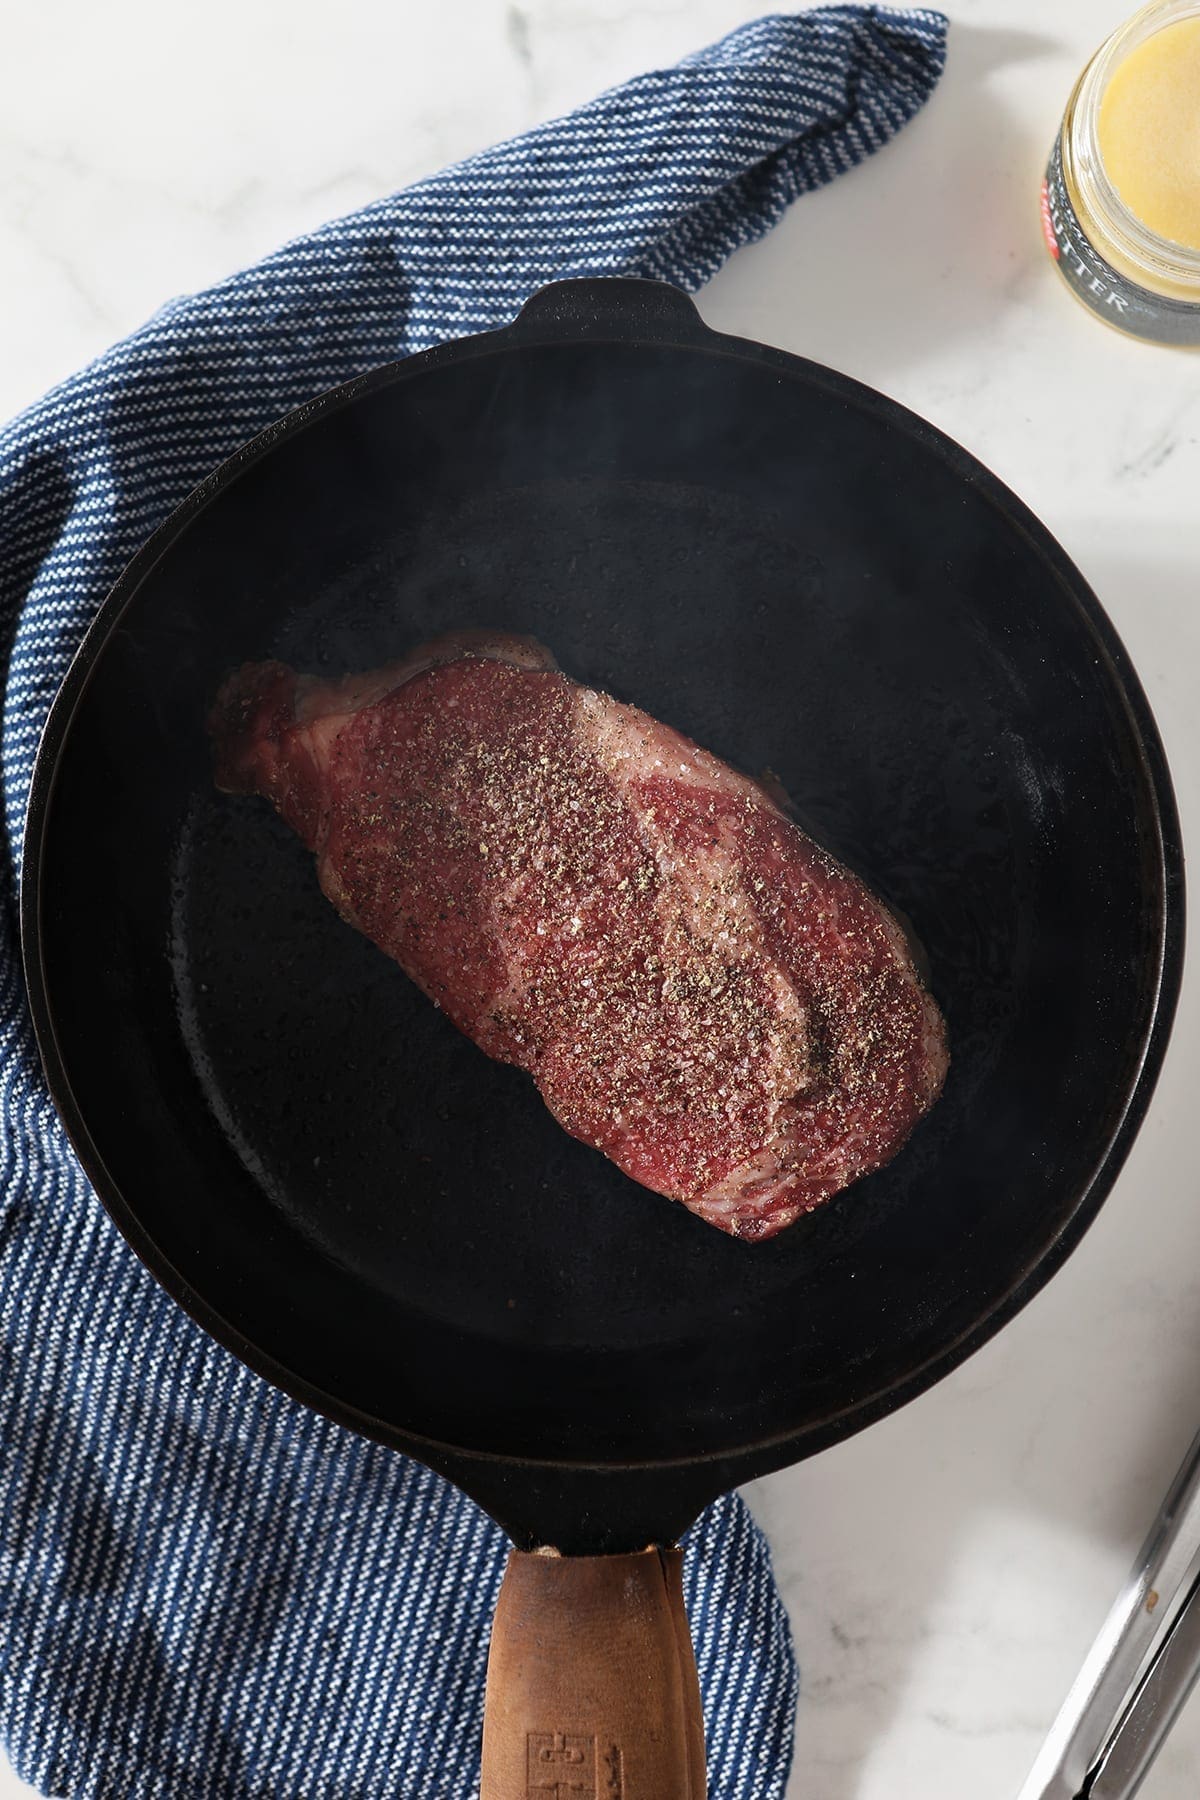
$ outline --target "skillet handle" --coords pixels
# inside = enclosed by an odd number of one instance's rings
[[[552,1551],[511,1552],[499,1598],[489,1656],[484,1730],[481,1800],[706,1800],[703,1724],[694,1655],[682,1596],[680,1550],[651,1548],[631,1555],[563,1557]]]

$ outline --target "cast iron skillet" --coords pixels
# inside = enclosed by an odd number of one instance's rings
[[[214,1335],[297,1398],[444,1471],[488,1507],[523,1548],[548,1543],[580,1556],[669,1545],[718,1491],[843,1438],[930,1385],[1009,1319],[1075,1246],[1111,1186],[1147,1104],[1176,1000],[1182,949],[1182,854],[1167,770],[1146,701],[1111,626],[1073,565],[1025,507],[964,452],[908,412],[835,372],[707,330],[686,297],[659,283],[562,283],[537,294],[512,326],[378,370],[294,413],[225,464],[154,536],[113,590],[71,669],[42,741],[29,810],[22,919],[31,1005],[51,1087],[84,1164],[121,1229],[171,1293]],[[369,668],[444,630],[478,624],[536,635],[569,673],[636,702],[743,769],[778,773],[812,832],[911,920],[947,1018],[954,1061],[943,1098],[896,1162],[766,1244],[740,1244],[634,1184],[558,1128],[523,1075],[488,1061],[320,897],[310,857],[263,803],[214,792],[203,719],[220,677],[242,659],[278,656],[313,672]],[[571,1737],[561,1696],[543,1728]]]

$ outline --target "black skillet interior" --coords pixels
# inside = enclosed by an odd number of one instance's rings
[[[1075,1241],[1106,1191],[1146,1100],[1179,977],[1179,853],[1169,789],[1151,719],[1110,627],[1065,557],[1005,489],[929,427],[854,383],[804,362],[709,333],[673,291],[610,282],[550,291],[510,330],[395,367],[327,398],[236,458],[164,529],[123,580],[77,665],[48,732],[31,812],[26,928],[34,1009],[60,1105],[101,1192],[152,1267],[209,1328],[305,1400],[450,1469],[496,1506],[492,1484],[442,1445],[495,1457],[507,1479],[523,1464],[681,1465],[670,1505],[685,1513],[732,1476],[788,1460],[858,1426],[933,1380],[1019,1305]],[[535,634],[571,674],[636,702],[746,770],[776,770],[812,831],[912,920],[948,1020],[954,1062],[943,1099],[895,1163],[765,1245],[737,1243],[634,1184],[557,1127],[524,1076],[487,1060],[321,898],[310,858],[262,802],[221,797],[212,788],[203,717],[220,677],[239,660],[275,656],[326,674],[374,665],[443,630],[473,624]],[[509,1481],[506,1517],[519,1536],[540,1533]],[[560,1525],[581,1546],[610,1539],[598,1525]],[[641,1518],[628,1534],[643,1541],[665,1525]]]

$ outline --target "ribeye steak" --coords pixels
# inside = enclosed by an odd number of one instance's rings
[[[533,641],[465,632],[426,646],[399,664],[336,681],[317,680],[275,661],[244,666],[225,682],[210,718],[220,788],[266,796],[315,854],[321,887],[345,920],[371,938],[486,1054],[528,1070],[557,1121],[640,1182],[738,1238],[766,1238],[895,1154],[938,1095],[948,1063],[942,1015],[919,981],[903,930],[880,901],[800,830],[769,791],[638,709],[570,680]]]

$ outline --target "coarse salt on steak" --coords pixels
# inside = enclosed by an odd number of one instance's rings
[[[338,681],[316,680],[275,661],[244,666],[225,682],[210,718],[220,788],[266,796],[315,854],[321,887],[345,920],[369,937],[488,1055],[528,1070],[557,1121],[635,1179],[736,1237],[767,1238],[897,1152],[939,1093],[948,1063],[943,1020],[916,974],[903,929],[866,887],[809,839],[763,788],[646,713],[568,679],[531,640],[464,632],[424,647],[402,663]]]

